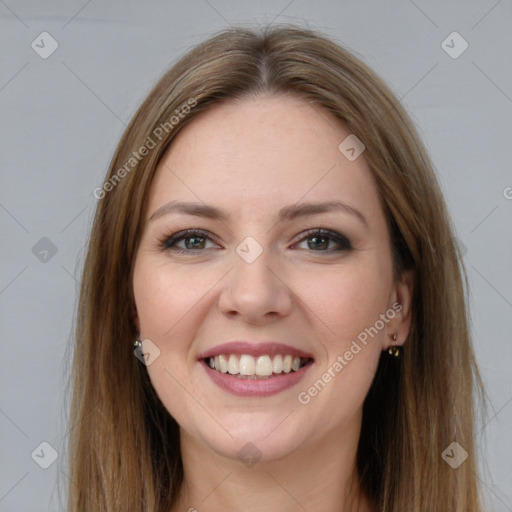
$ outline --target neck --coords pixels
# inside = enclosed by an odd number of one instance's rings
[[[223,457],[195,440],[182,430],[181,435],[181,447],[184,471],[184,479],[177,502],[171,512],[183,511],[208,510],[212,512],[231,510],[243,510],[247,512],[258,512],[263,509],[290,512],[299,510],[329,512],[371,512],[371,504],[361,490],[356,468],[356,451],[361,424],[351,432],[333,432],[296,450],[284,458],[277,460],[261,460],[249,468],[240,461]]]

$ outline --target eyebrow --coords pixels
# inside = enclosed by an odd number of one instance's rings
[[[312,203],[302,203],[291,205],[284,207],[278,212],[278,221],[292,220],[301,217],[333,211],[340,211],[354,216],[360,220],[368,230],[370,226],[365,216],[358,210],[352,206],[340,201],[328,201],[330,202]],[[151,221],[173,212],[182,213],[190,215],[223,221],[229,220],[229,215],[222,209],[202,203],[194,202],[187,202],[171,201],[158,208],[147,220]]]

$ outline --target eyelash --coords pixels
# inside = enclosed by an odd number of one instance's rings
[[[190,229],[180,231],[169,236],[165,236],[159,240],[159,248],[163,251],[171,250],[175,253],[182,254],[186,253],[191,254],[206,250],[207,249],[177,249],[175,245],[176,243],[186,239],[196,237],[208,239],[213,241],[204,230]],[[348,251],[352,250],[352,245],[349,239],[345,236],[329,230],[319,228],[315,228],[306,231],[304,236],[295,243],[297,244],[314,236],[329,239],[334,241],[342,248],[317,251],[310,249],[312,251],[326,254],[330,254],[334,252]]]

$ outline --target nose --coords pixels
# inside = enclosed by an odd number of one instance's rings
[[[256,260],[249,263],[237,254],[233,255],[234,267],[222,281],[223,285],[219,299],[219,306],[223,314],[233,317],[240,316],[246,323],[261,325],[289,315],[292,309],[293,301],[293,294],[287,281],[285,273],[280,266],[271,261],[268,252],[264,250]]]

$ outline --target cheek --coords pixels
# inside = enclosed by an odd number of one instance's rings
[[[379,341],[385,334],[385,329],[369,336],[368,331],[385,311],[386,298],[385,277],[381,277],[379,265],[366,265],[360,267],[355,265],[341,269],[314,280],[318,286],[312,287],[311,278],[303,282],[304,290],[309,290],[306,311],[313,311],[309,321],[315,324],[314,333],[324,349],[324,357],[318,361],[317,371],[307,378],[298,391],[298,401],[311,415],[316,417],[328,429],[337,429],[339,425],[349,421],[360,409],[371,384],[377,368],[382,348]]]
[[[170,334],[171,329],[189,313],[204,295],[207,282],[202,285],[190,273],[177,270],[166,264],[153,264],[148,261],[135,267],[134,278],[134,295],[141,328],[141,336],[157,340],[162,340]]]
[[[357,264],[344,266],[326,271],[319,271],[317,275],[312,274],[297,276],[296,282],[300,288],[297,293],[307,306],[306,311],[310,311],[315,314],[310,319],[321,329],[323,340],[329,340],[328,349],[341,349],[367,328],[373,325],[380,315],[385,312],[387,295],[387,277],[376,262],[362,262]]]
[[[315,279],[304,279],[301,284],[303,291],[308,293],[307,306],[316,314],[312,317],[317,327],[318,338],[325,347],[326,357],[319,362],[318,371],[301,386],[300,404],[307,405],[311,413],[322,419],[327,428],[334,428],[349,418],[360,408],[369,389],[377,368],[382,348],[379,340],[386,335],[385,327],[377,330],[372,330],[382,314],[386,312],[390,278],[385,267],[387,262],[368,254],[368,258],[354,259],[351,265],[347,265],[323,274],[319,272]]]
[[[189,341],[193,337],[197,324],[194,313],[199,302],[205,291],[204,287],[194,286],[202,281],[195,280],[192,273],[179,270],[166,263],[154,262],[149,257],[140,259],[135,266],[133,283],[135,300],[140,324],[140,339],[150,339],[159,349],[159,356],[146,368],[154,389],[170,414],[182,425],[186,425],[195,414],[190,396],[196,394],[191,386],[188,365],[183,363],[187,360],[189,349]]]
[[[203,319],[211,306],[210,293],[215,293],[215,286],[223,274],[213,269],[200,272],[197,266],[191,265],[187,268],[180,268],[167,262],[154,261],[149,257],[140,259],[140,264],[135,266],[133,285],[136,305],[139,318],[141,339],[150,339],[159,349],[159,357],[147,368],[154,387],[164,403],[173,414],[183,408],[184,390],[194,395],[194,387],[189,375],[196,365],[194,353],[191,349],[201,327]]]

